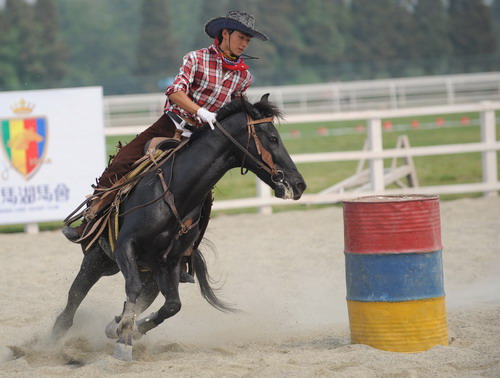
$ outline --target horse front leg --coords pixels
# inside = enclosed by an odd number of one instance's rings
[[[110,259],[105,255],[100,247],[96,245],[84,257],[79,271],[72,284],[68,293],[67,303],[64,309],[56,320],[52,330],[52,339],[55,341],[62,337],[73,324],[74,316],[79,306],[90,290],[93,286],[102,276],[106,276],[116,274],[119,270],[114,261]]]
[[[142,335],[159,325],[165,320],[173,316],[181,310],[181,303],[178,290],[180,274],[180,258],[175,261],[169,261],[158,269],[154,274],[157,285],[165,299],[164,305],[156,312],[137,322],[138,330]]]
[[[151,272],[140,272],[140,276],[142,284],[142,289],[137,301],[135,310],[136,314],[141,314],[152,304],[158,295],[159,291],[154,278]],[[117,340],[118,336],[117,331],[119,322],[121,321],[121,316],[116,316],[106,327],[105,332],[108,338]],[[145,332],[141,332],[141,324],[150,319],[156,313],[154,313],[142,319],[135,322],[138,327],[138,332],[134,334],[134,339],[140,339]]]
[[[126,361],[131,361],[132,357],[132,342],[134,334],[137,332],[135,321],[136,315],[136,303],[142,289],[142,285],[135,257],[135,251],[133,247],[133,240],[128,240],[125,244],[119,240],[115,252],[116,262],[125,279],[126,300],[119,324],[117,330],[118,339],[115,345],[114,357]]]

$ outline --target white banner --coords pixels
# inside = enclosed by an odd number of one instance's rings
[[[49,221],[62,220],[78,206],[92,190],[91,186],[100,175],[105,167],[106,157],[103,118],[103,98],[101,86],[80,88],[5,92],[0,92],[0,207],[0,224],[22,224]]]

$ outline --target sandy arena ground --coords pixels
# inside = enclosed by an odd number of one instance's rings
[[[279,213],[271,216],[253,215],[222,216],[212,220],[206,235],[216,246],[217,254],[203,247],[212,276],[224,282],[218,295],[243,311],[236,314],[222,314],[211,307],[200,297],[197,285],[185,284],[181,287],[182,311],[134,344],[134,360],[127,364],[112,357],[114,342],[104,336],[104,326],[121,311],[124,295],[122,275],[103,278],[92,290],[77,313],[74,326],[60,344],[53,346],[48,343],[49,332],[56,317],[65,304],[67,291],[78,270],[82,256],[79,247],[66,241],[60,232],[43,232],[38,235],[0,234],[0,377],[109,377],[117,375],[121,377],[224,377],[494,377],[500,377],[500,197],[441,202],[441,212],[444,265],[450,347],[437,346],[426,352],[405,354],[380,351],[365,345],[351,345],[345,297],[342,209],[337,206],[316,210]],[[156,310],[163,301],[157,299],[151,311]]]

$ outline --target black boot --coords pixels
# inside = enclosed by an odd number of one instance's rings
[[[195,283],[195,281],[193,275],[193,270],[191,258],[190,256],[183,256],[181,261],[180,282],[183,283]]]
[[[68,226],[64,226],[61,231],[62,233],[68,240],[72,242],[76,242],[80,237],[80,235],[76,229]]]
[[[185,271],[181,270],[180,275],[180,282],[183,283],[195,283],[195,281],[192,275]]]

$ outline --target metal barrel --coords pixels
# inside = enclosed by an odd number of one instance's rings
[[[352,343],[366,344],[378,349],[397,352],[415,352],[424,351],[436,345],[448,345],[448,336],[443,279],[441,229],[438,196],[414,195],[404,196],[369,196],[343,201],[344,229],[344,249],[346,269],[347,302]]]

